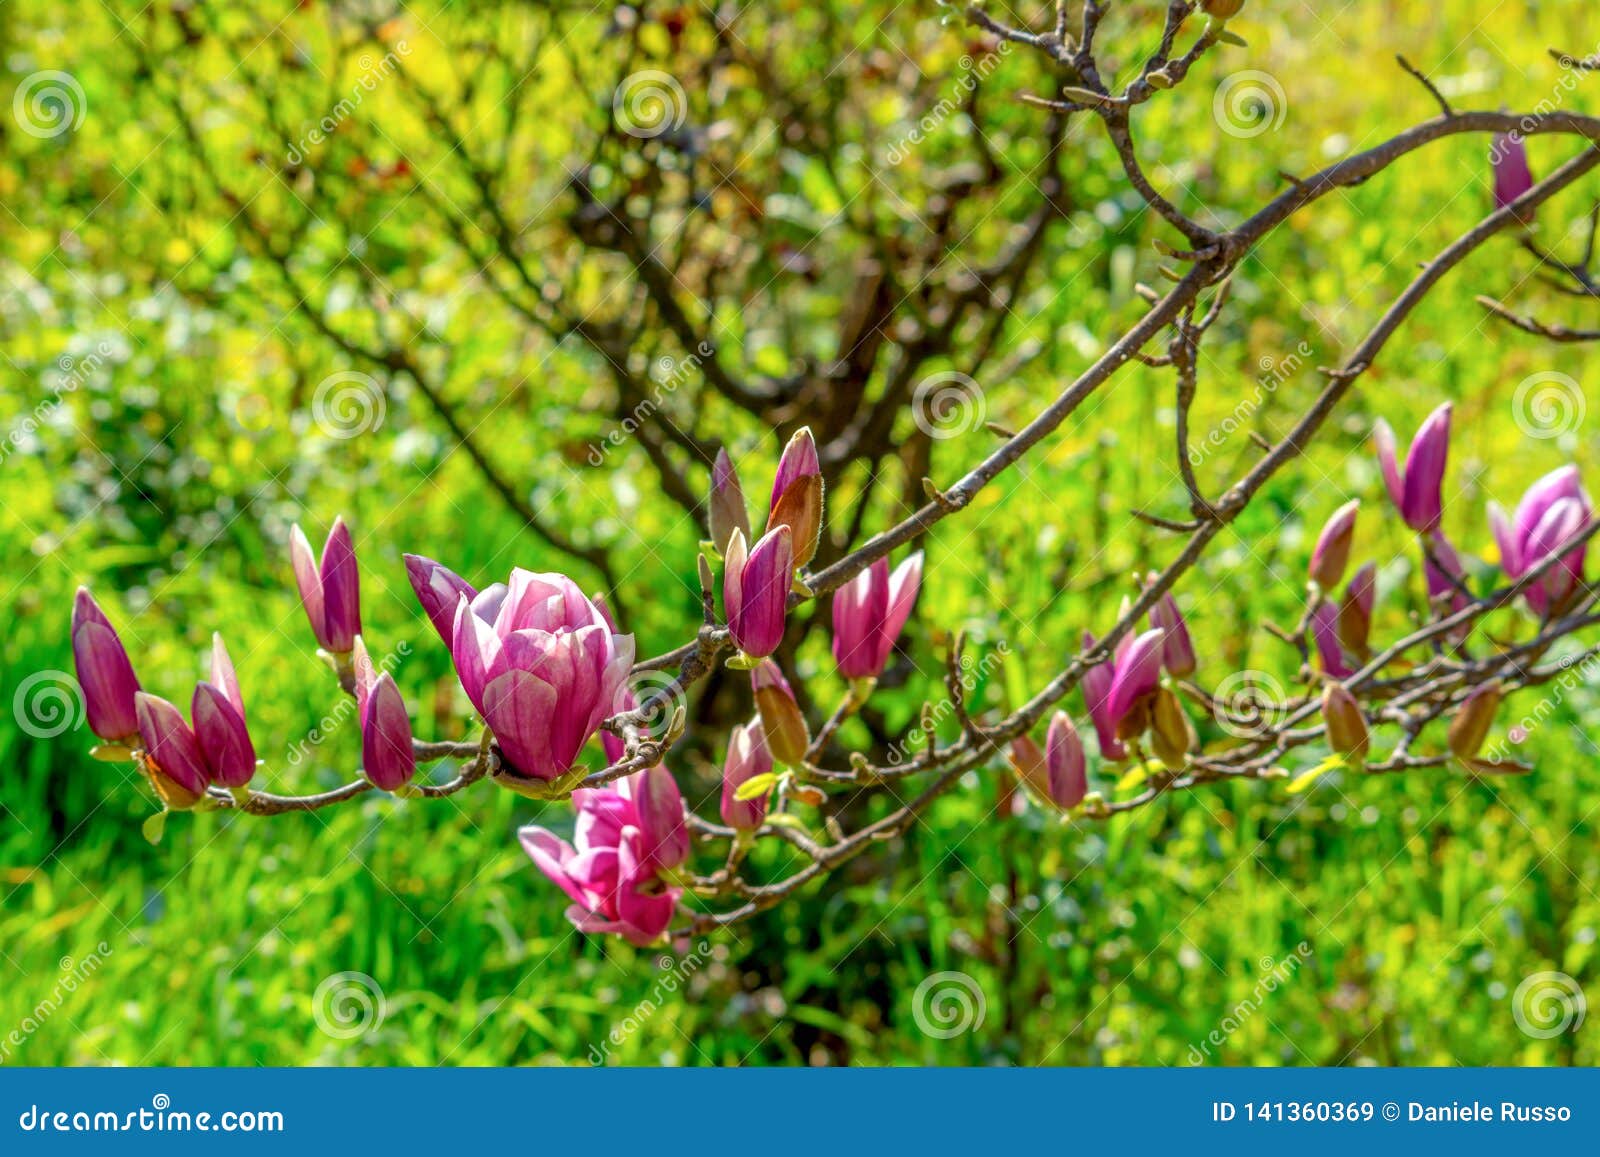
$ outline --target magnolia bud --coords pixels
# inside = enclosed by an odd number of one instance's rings
[[[1161,597],[1149,612],[1150,628],[1163,630],[1163,664],[1169,673],[1178,678],[1183,678],[1194,673],[1197,665],[1197,656],[1184,618],[1173,595],[1169,592]]]
[[[1011,741],[1009,756],[1011,764],[1020,781],[1040,794],[1048,796],[1048,776],[1045,763],[1045,754],[1039,744],[1029,735],[1023,733]]]
[[[717,455],[712,474],[712,483],[708,503],[708,518],[710,534],[719,552],[725,554],[729,539],[736,528],[742,533],[747,541],[752,537],[747,507],[738,475],[725,449],[720,449]]]
[[[781,456],[770,502],[767,529],[769,533],[778,526],[785,525],[791,528],[794,568],[804,567],[814,556],[820,541],[824,503],[824,491],[817,450],[809,427],[797,432],[790,440]]]
[[[1086,758],[1082,742],[1074,725],[1065,712],[1057,711],[1053,716],[1047,732],[1045,755],[1046,787],[1049,800],[1064,811],[1081,804],[1087,792]]]
[[[1363,761],[1370,746],[1370,736],[1365,718],[1355,697],[1341,683],[1329,682],[1325,687],[1322,699],[1322,712],[1330,747],[1339,754]]]
[[[1182,768],[1187,762],[1189,752],[1197,742],[1197,738],[1176,694],[1164,686],[1156,693],[1153,710],[1152,746],[1158,758],[1170,769]]]
[[[1502,698],[1501,684],[1496,680],[1484,684],[1472,692],[1461,704],[1448,729],[1448,746],[1453,755],[1465,760],[1477,756],[1484,743]]]
[[[786,764],[797,764],[803,762],[810,743],[808,727],[790,686],[776,663],[767,658],[751,671],[751,683],[767,746],[776,760]]]
[[[743,784],[756,777],[769,775],[773,771],[772,757],[767,745],[762,726],[757,720],[748,724],[734,727],[731,732],[725,761],[721,806],[721,815],[725,823],[741,832],[755,831],[761,827],[768,809],[768,792],[745,800],[738,799],[738,791]]]
[[[1374,564],[1369,562],[1358,569],[1347,586],[1337,612],[1336,635],[1344,648],[1365,662],[1370,653],[1369,641],[1372,616],[1376,594],[1376,569]]]
[[[1352,500],[1335,511],[1325,524],[1314,546],[1309,569],[1310,577],[1324,590],[1332,590],[1342,578],[1349,558],[1360,500]]]

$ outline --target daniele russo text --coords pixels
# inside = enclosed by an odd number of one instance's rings
[[[1412,1101],[1407,1104],[1406,1120],[1413,1122],[1487,1123],[1496,1121],[1505,1122],[1567,1122],[1571,1120],[1571,1111],[1567,1106],[1533,1105],[1504,1101],[1496,1105],[1484,1102],[1433,1104]]]

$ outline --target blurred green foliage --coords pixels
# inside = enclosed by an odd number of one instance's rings
[[[1491,785],[1447,771],[1362,779],[1333,775],[1302,797],[1263,783],[1187,792],[1101,826],[997,814],[1005,773],[992,767],[941,802],[904,841],[879,847],[795,901],[707,942],[708,964],[664,996],[658,954],[570,934],[562,899],[516,848],[515,827],[564,814],[486,787],[431,805],[377,799],[308,816],[178,816],[153,848],[138,833],[153,800],[125,767],[90,761],[87,730],[41,738],[0,713],[0,1034],[32,1023],[70,965],[107,948],[99,967],[3,1056],[23,1064],[740,1063],[1180,1064],[1256,993],[1265,968],[1309,946],[1307,962],[1210,1051],[1210,1063],[1600,1063],[1595,1026],[1538,1040],[1516,1027],[1510,995],[1527,975],[1560,969],[1599,996],[1594,689],[1578,684],[1524,746],[1537,774]],[[86,105],[78,128],[41,138],[0,116],[0,410],[8,431],[60,396],[0,461],[4,700],[37,671],[67,671],[70,592],[89,582],[120,627],[147,688],[183,700],[217,628],[230,640],[271,786],[304,791],[348,778],[360,749],[348,724],[310,750],[296,746],[336,702],[294,598],[284,544],[292,520],[316,536],[341,511],[360,540],[367,633],[384,652],[410,647],[397,672],[424,737],[468,734],[447,656],[414,606],[399,554],[421,550],[476,578],[568,563],[527,535],[405,381],[390,382],[384,425],[359,439],[330,439],[307,418],[312,390],[350,362],[282,304],[201,183],[194,152],[146,71],[171,4],[61,5],[0,1],[5,97],[42,69],[70,73]],[[1447,529],[1488,574],[1494,556],[1481,509],[1597,446],[1591,423],[1550,441],[1528,440],[1511,419],[1516,385],[1540,370],[1592,377],[1595,357],[1486,323],[1474,294],[1532,298],[1552,320],[1580,321],[1508,240],[1475,256],[1417,311],[1320,444],[1272,483],[1180,589],[1210,683],[1247,666],[1291,677],[1294,657],[1256,627],[1297,615],[1310,537],[1345,495],[1366,498],[1357,556],[1379,560],[1386,592],[1378,630],[1394,634],[1419,607],[1418,578],[1365,441],[1376,415],[1407,431],[1442,397],[1458,403]],[[1571,4],[1445,2],[1318,8],[1253,4],[1235,25],[1251,45],[1210,56],[1189,83],[1141,114],[1141,147],[1160,186],[1235,221],[1300,174],[1434,114],[1431,98],[1391,62],[1403,51],[1464,106],[1530,108],[1556,88],[1547,44],[1569,48]],[[357,259],[442,334],[464,413],[493,410],[494,458],[558,525],[616,548],[642,654],[677,645],[696,620],[695,527],[659,495],[637,447],[592,470],[582,450],[612,428],[584,358],[531,339],[463,265],[414,260],[436,223],[408,190],[374,176],[400,159],[429,174],[438,148],[416,110],[380,84],[359,114],[390,143],[384,157],[327,156],[355,179],[339,220],[368,244],[355,254],[326,222],[305,224],[302,270],[331,318]],[[1169,377],[1136,365],[1117,378],[1026,462],[934,537],[912,653],[923,670],[880,693],[891,730],[908,725],[939,667],[936,638],[961,626],[1012,656],[985,694],[998,706],[1048,678],[1084,628],[1103,630],[1134,573],[1168,557],[1171,537],[1127,519],[1130,507],[1178,510]],[[1277,435],[1417,266],[1480,217],[1490,202],[1483,139],[1448,139],[1291,220],[1246,265],[1204,365],[1195,429],[1217,429],[1250,397],[1245,427]],[[1156,282],[1160,235],[1088,124],[1069,132],[1074,211],[1017,301],[1011,342],[1041,341],[1045,352],[983,388],[990,419],[1018,426],[1140,312],[1135,281]],[[295,190],[251,162],[261,142],[230,115],[229,77],[246,64],[304,101],[303,133],[350,83],[320,69],[339,22],[314,3],[229,5],[227,41],[198,26],[186,60],[200,121],[263,220],[295,219]],[[896,7],[826,2],[753,13],[751,35],[785,35],[799,75],[829,73],[807,30],[825,17],[882,67],[920,69],[937,93],[967,39],[929,0]],[[534,116],[501,143],[489,107],[476,145],[528,149],[528,201],[561,208],[561,159],[610,99],[580,82],[582,60],[609,36],[604,12],[567,29],[580,78],[551,69],[528,78]],[[785,329],[738,334],[783,362],[820,339],[850,283],[831,276],[830,182],[796,165],[785,194],[824,277]],[[474,35],[513,35],[515,6],[396,8],[390,29],[434,91],[472,100],[451,53]],[[1244,140],[1218,130],[1211,98],[1227,74],[1247,68],[1267,72],[1284,91],[1282,125]],[[371,975],[385,991],[383,1023],[350,1039],[322,1031],[313,1015],[317,986],[341,971]],[[984,993],[982,1024],[945,1040],[917,1026],[918,984],[942,970],[968,973]],[[995,77],[1005,163],[1025,167],[1040,114],[1006,99],[1041,82],[1036,64],[1013,51]],[[1101,32],[1127,71],[1151,45],[1162,5],[1147,0]],[[759,494],[778,444],[716,409],[695,420],[751,451],[747,488]],[[953,116],[910,151],[892,178],[899,189],[959,145],[964,121]],[[1546,244],[1573,246],[1588,205],[1579,191],[1543,211]],[[1213,490],[1238,474],[1256,452],[1240,432],[1199,466]],[[951,478],[983,452],[984,433],[935,445],[934,477]],[[839,693],[819,634],[800,663],[820,703]],[[715,774],[704,756],[679,768],[690,800],[714,811]],[[858,112],[889,132],[906,109],[864,90]],[[1534,140],[1533,167],[1548,172],[1573,145]],[[748,164],[779,167],[792,156],[752,140]],[[675,44],[663,36],[648,52],[670,72]],[[844,157],[844,184],[880,180]]]

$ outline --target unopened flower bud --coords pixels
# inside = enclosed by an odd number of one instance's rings
[[[1322,699],[1322,712],[1330,747],[1339,754],[1363,761],[1370,746],[1370,736],[1364,715],[1357,700],[1343,684],[1330,681],[1325,687]]]
[[[1360,500],[1352,500],[1339,508],[1326,522],[1314,546],[1309,569],[1310,577],[1325,591],[1331,591],[1342,578],[1349,558]]]
[[[1347,586],[1337,612],[1336,633],[1339,641],[1345,649],[1365,662],[1370,654],[1370,629],[1376,594],[1376,566],[1369,562],[1358,569]]]
[[[810,744],[808,727],[791,687],[776,662],[768,658],[751,671],[751,684],[766,743],[774,758],[785,764],[797,764],[803,761]]]
[[[793,572],[792,534],[788,526],[776,526],[748,549],[743,534],[736,530],[730,538],[725,557],[723,592],[724,609],[730,633],[743,652],[754,657],[764,657],[776,650],[783,637],[791,576]]]
[[[319,645],[333,655],[348,655],[352,650],[354,638],[361,634],[358,568],[350,531],[342,518],[336,518],[319,557],[314,554],[308,540],[298,526],[292,528],[290,545],[292,564],[304,609]]]
[[[1118,651],[1114,662],[1112,679],[1106,694],[1104,710],[1113,732],[1118,739],[1136,738],[1148,728],[1150,723],[1150,703],[1159,684],[1161,667],[1163,661],[1165,632],[1157,628],[1140,635]]]
[[[1173,595],[1169,592],[1161,597],[1149,612],[1149,626],[1163,631],[1162,661],[1167,671],[1176,678],[1183,678],[1194,673],[1197,665],[1197,656],[1184,618]]]
[[[1201,7],[1206,14],[1219,20],[1227,20],[1238,14],[1244,6],[1244,0],[1201,0]]]
[[[82,691],[88,723],[95,735],[111,743],[128,743],[141,732],[135,699],[140,687],[124,647],[109,620],[86,588],[80,587],[76,593],[71,620],[71,641],[79,685]]]
[[[746,502],[738,476],[726,449],[720,449],[714,463],[708,507],[708,518],[710,534],[719,552],[725,554],[729,540],[735,530],[739,530],[748,541],[751,537],[751,530]]]
[[[1168,769],[1179,769],[1187,763],[1189,753],[1197,742],[1197,738],[1176,694],[1165,686],[1157,691],[1153,705],[1152,746],[1157,756]]]
[[[1426,418],[1413,439],[1402,470],[1398,462],[1396,435],[1386,422],[1381,420],[1376,423],[1373,434],[1377,447],[1380,467],[1388,492],[1407,525],[1419,532],[1428,532],[1438,527],[1442,514],[1442,482],[1448,459],[1452,405],[1447,402],[1438,407]]]
[[[804,567],[814,556],[820,541],[824,504],[824,491],[817,451],[810,429],[806,426],[792,436],[780,459],[770,502],[767,529],[768,535],[779,526],[787,526],[791,529],[794,568]]]
[[[1338,635],[1338,614],[1333,605],[1325,602],[1319,604],[1311,614],[1310,629],[1324,672],[1328,675],[1340,679],[1350,676],[1353,671],[1346,662]]]
[[[1065,810],[1080,805],[1087,793],[1086,757],[1083,744],[1075,726],[1065,712],[1057,711],[1053,716],[1047,732],[1045,754],[1046,787],[1048,796],[1056,806]]]
[[[1022,782],[1042,801],[1064,811],[1078,806],[1087,794],[1086,757],[1081,739],[1069,716],[1058,710],[1051,719],[1044,750],[1029,736],[1023,733],[1012,741],[1010,755],[1012,764]]]
[[[685,821],[681,793],[671,772],[660,765],[639,773],[633,783],[633,799],[637,814],[642,856],[658,868],[669,871],[682,865],[690,855],[690,837]]]
[[[1478,755],[1486,739],[1502,697],[1501,684],[1496,680],[1484,684],[1476,689],[1462,702],[1448,729],[1448,745],[1452,754],[1462,759],[1469,759]]]
[[[1525,143],[1520,133],[1494,135],[1490,152],[1494,192],[1494,205],[1497,210],[1510,205],[1533,187],[1534,181],[1527,159]],[[1519,209],[1516,214],[1522,223],[1532,225],[1534,218],[1534,209]]]
[[[738,800],[737,794],[740,787],[752,778],[771,774],[773,762],[762,724],[756,720],[748,724],[735,726],[732,730],[724,763],[720,813],[725,823],[741,832],[750,832],[760,828],[765,819],[768,807],[768,794],[764,793],[748,800]]]

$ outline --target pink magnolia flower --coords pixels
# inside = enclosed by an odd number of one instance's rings
[[[243,787],[249,783],[256,770],[256,754],[246,724],[244,704],[233,665],[219,633],[214,633],[210,677],[210,681],[197,683],[191,703],[191,716],[197,741],[208,770],[210,781],[229,788]]]
[[[205,794],[209,779],[206,763],[195,735],[176,706],[164,699],[141,691],[135,695],[139,732],[145,753],[145,766],[164,802],[175,810],[190,807]]]
[[[840,674],[849,679],[876,678],[884,669],[916,599],[922,576],[923,556],[920,550],[907,558],[890,574],[887,558],[880,558],[835,592],[832,605],[833,636],[832,649]]]
[[[1408,526],[1419,532],[1427,532],[1437,527],[1442,515],[1442,480],[1447,465],[1452,407],[1450,403],[1444,403],[1433,411],[1418,429],[1407,454],[1403,474],[1397,463],[1397,446],[1394,434],[1388,423],[1380,419],[1373,428],[1380,465],[1388,492]]]
[[[1342,679],[1354,673],[1347,663],[1339,637],[1337,608],[1331,602],[1323,602],[1313,611],[1310,624],[1311,632],[1324,671],[1333,678]]]
[[[1490,523],[1499,548],[1502,569],[1511,580],[1519,579],[1588,527],[1594,515],[1590,501],[1582,486],[1577,466],[1571,465],[1552,471],[1528,488],[1510,519],[1498,504],[1489,504]],[[1540,615],[1564,602],[1582,581],[1587,546],[1586,542],[1571,549],[1535,583],[1526,589],[1525,596],[1530,608]]]
[[[354,648],[355,687],[363,748],[362,770],[367,779],[383,791],[394,791],[414,778],[416,767],[412,729],[402,696],[391,674],[377,671],[372,663],[362,640],[358,636]]]
[[[1534,181],[1527,159],[1525,143],[1521,134],[1495,134],[1491,147],[1491,163],[1494,186],[1494,204],[1496,209],[1505,208],[1533,187]]]
[[[1178,678],[1186,677],[1194,672],[1197,666],[1197,655],[1184,617],[1171,591],[1161,596],[1149,613],[1149,626],[1163,631],[1162,662],[1169,673]]]
[[[745,654],[759,658],[770,655],[782,641],[793,566],[790,528],[780,526],[766,534],[748,552],[743,534],[735,530],[730,539],[725,559],[723,602],[728,628],[734,640]]]
[[[712,483],[708,503],[708,521],[711,537],[719,552],[725,553],[733,532],[738,529],[748,541],[751,533],[748,509],[738,474],[725,448],[718,450],[712,473]]]
[[[735,799],[739,787],[752,778],[772,772],[774,765],[773,755],[768,747],[763,725],[759,719],[732,729],[724,762],[720,814],[725,824],[739,831],[753,831],[760,828],[765,819],[769,801],[766,795],[747,800]]]
[[[475,614],[492,624],[506,593],[506,584],[495,583],[480,592],[452,571],[433,560],[420,555],[406,554],[404,558],[409,580],[421,606],[435,629],[448,647],[452,642],[456,607],[461,596],[465,596],[472,605]]]
[[[1135,724],[1159,685],[1166,631],[1158,628],[1123,640],[1112,659],[1091,669],[1082,680],[1087,705],[1099,739],[1102,757],[1114,760],[1125,758],[1127,753],[1122,740],[1133,736],[1125,733]],[[1094,639],[1086,633],[1084,639],[1085,648],[1093,646]]]
[[[671,772],[660,764],[630,776],[632,798],[638,819],[637,825],[640,831],[642,858],[661,870],[670,871],[686,862],[690,853],[690,840],[681,793]]]
[[[670,924],[683,890],[662,879],[662,866],[652,855],[637,803],[643,772],[620,782],[617,789],[579,789],[572,794],[578,815],[571,844],[544,828],[532,825],[519,830],[520,843],[538,868],[573,900],[566,917],[583,933],[618,933],[640,947],[657,942]]]
[[[318,562],[303,531],[296,524],[291,533],[291,559],[302,603],[318,643],[326,651],[336,654],[348,654],[352,649],[355,637],[361,633],[358,569],[350,533],[342,518],[335,519]]]
[[[614,632],[600,611],[566,575],[513,570],[507,591],[491,622],[475,611],[463,592],[459,595],[452,637],[452,658],[468,698],[489,724],[511,776],[549,781],[566,774],[604,719],[622,709],[623,690],[634,660],[634,636]]]
[[[1341,580],[1349,560],[1360,500],[1351,500],[1337,509],[1325,524],[1314,546],[1309,569],[1310,577],[1324,590],[1332,590]]]
[[[135,697],[141,688],[125,649],[109,620],[86,588],[80,586],[75,594],[70,633],[78,682],[82,691],[88,723],[94,734],[107,742],[121,743],[135,740],[140,733]]]
[[[1086,758],[1082,742],[1074,725],[1065,712],[1057,711],[1051,718],[1043,751],[1030,736],[1025,734],[1012,741],[1011,756],[1013,765],[1026,783],[1041,797],[1064,811],[1077,806],[1087,795]]]
[[[779,462],[770,499],[767,530],[769,534],[780,526],[788,526],[792,536],[792,566],[801,568],[813,558],[820,542],[824,500],[824,488],[817,449],[811,430],[807,426],[795,433],[786,445]]]
[[[623,738],[609,731],[603,730],[599,733],[603,752],[608,765],[616,764],[626,756],[626,743]],[[637,697],[631,685],[625,684],[619,693],[613,714],[632,711],[638,707]],[[592,600],[612,634],[616,635],[620,633],[616,620],[607,601],[602,594],[596,592]]]

